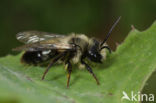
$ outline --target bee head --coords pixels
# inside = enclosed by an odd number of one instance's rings
[[[99,43],[97,40],[93,39],[91,40],[92,42],[87,53],[87,59],[88,57],[91,61],[96,62],[102,63],[102,62],[101,59],[102,61],[102,56],[100,52],[101,52],[101,50],[105,48],[109,50],[111,52],[110,48],[107,46],[103,46],[104,44],[107,40],[111,33],[113,29],[117,24],[119,21],[121,17],[119,17],[116,22],[115,22],[111,28],[103,41],[104,42]]]
[[[92,38],[93,43],[90,47],[87,53],[87,58],[94,62],[103,63],[101,62],[102,58],[102,54],[101,56],[99,49],[100,44],[97,40],[93,39]]]

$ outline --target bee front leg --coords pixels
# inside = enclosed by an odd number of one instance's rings
[[[99,50],[101,50],[105,48],[109,51],[110,54],[112,52],[110,48],[108,47],[110,46],[104,46]]]
[[[82,60],[84,59],[81,59],[81,62],[84,66],[85,64],[86,69],[90,72],[96,81],[97,84],[99,85],[100,84],[99,81],[96,76],[93,72],[92,68],[86,63]]]
[[[67,89],[69,86],[71,73],[72,71],[72,66],[70,62],[71,61],[67,61],[66,63],[67,67],[67,73],[68,71],[67,78]]]

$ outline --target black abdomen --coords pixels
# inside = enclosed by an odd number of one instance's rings
[[[34,52],[27,51],[24,53],[21,59],[21,61],[27,64],[32,64],[37,65],[35,64],[43,63],[51,59],[58,54],[56,53],[58,52],[49,50],[47,51],[32,51]]]

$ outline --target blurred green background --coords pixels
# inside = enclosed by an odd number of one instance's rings
[[[16,33],[27,30],[37,30],[65,34],[73,32],[79,33],[83,33],[87,35],[96,37],[102,40],[105,36],[116,19],[120,16],[122,17],[120,22],[111,35],[107,43],[111,46],[111,48],[115,49],[115,43],[121,43],[131,29],[131,25],[140,30],[143,30],[150,26],[156,18],[156,0],[1,0],[0,5],[0,48],[1,46],[0,52],[0,56],[4,56],[9,53],[15,53],[11,51],[11,49],[20,45],[20,44],[15,37]]]
[[[122,42],[128,33],[131,29],[131,25],[140,30],[144,30],[150,26],[154,22],[156,18],[156,0],[1,0],[0,3],[0,56],[4,56],[8,54],[17,54],[11,51],[11,49],[21,45],[16,39],[15,36],[18,32],[29,30],[34,30],[45,31],[55,33],[60,33],[65,34],[73,32],[79,33],[83,33],[91,37],[93,36],[98,38],[102,40],[112,25],[120,15],[122,17],[120,22],[114,30],[108,40],[108,43],[113,50],[115,50],[116,44]],[[155,76],[151,76],[151,77],[144,90],[144,92],[151,93],[151,91],[155,91],[156,84],[150,81],[155,81]],[[156,73],[153,74],[156,75]]]

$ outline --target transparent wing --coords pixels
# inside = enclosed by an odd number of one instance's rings
[[[26,32],[21,32],[16,35],[17,40],[18,40],[23,43],[28,44],[34,43],[46,40],[60,38],[66,37],[63,35],[54,34],[46,32],[34,31],[24,31]]]
[[[33,31],[28,31],[24,32],[21,32],[17,34],[17,39],[21,42],[25,43],[26,45],[21,46],[13,49],[15,51],[37,51],[50,50],[54,49],[61,50],[65,50],[69,49],[71,50],[73,49],[73,45],[68,43],[68,36],[60,35],[58,35],[50,33],[45,32]]]
[[[74,48],[72,47],[75,47],[71,44],[57,43],[50,44],[46,43],[41,43],[43,44],[39,43],[36,43],[32,44],[27,44],[13,49],[13,51],[37,51],[52,50],[59,50],[57,51],[62,50],[73,50]]]

